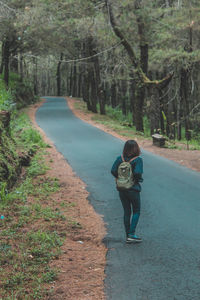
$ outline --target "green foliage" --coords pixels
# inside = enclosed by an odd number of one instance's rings
[[[2,76],[0,76],[0,109],[7,110],[11,111],[9,110],[19,109],[24,107],[35,102],[36,102],[37,98],[35,97],[33,92],[33,88],[30,82],[30,80],[26,79],[22,82],[18,74],[11,72],[10,71],[9,85],[9,89],[6,89],[5,84],[2,78]]]
[[[40,247],[40,245],[41,247],[44,243],[47,253],[49,248],[50,249],[57,246],[57,245],[61,246],[62,244],[62,243],[57,233],[55,232],[44,232],[40,230],[39,230],[36,232],[28,233],[26,238],[29,240],[30,246],[31,244],[35,246],[36,245]]]
[[[6,90],[5,84],[4,83],[2,79],[0,77],[0,110],[11,110],[13,106],[12,94],[11,94],[10,90]]]
[[[40,148],[44,148],[48,145],[43,142],[43,141],[39,132],[31,127],[31,125],[30,121],[28,117],[25,113],[16,114],[11,123],[11,129],[12,129],[11,133],[17,142],[19,146],[22,145],[27,150],[31,150],[31,148],[34,153],[38,147]]]
[[[26,130],[22,130],[21,134],[20,135],[21,140],[27,145],[38,145],[40,147],[46,147],[46,145],[43,141],[41,137],[41,136],[38,131],[37,131],[32,128],[27,128]]]
[[[42,275],[41,282],[48,283],[55,281],[57,278],[58,274],[57,270],[51,269],[50,268],[46,268],[45,273]]]
[[[6,196],[7,192],[6,187],[6,183],[4,182],[3,181],[0,185],[0,201],[1,203],[5,203],[7,199],[7,194]]]
[[[34,96],[33,89],[29,82],[28,81],[24,81],[22,82],[18,82],[13,89],[12,92],[14,98],[18,109],[22,108],[30,104],[32,104],[37,101],[35,100],[38,99]]]
[[[40,151],[32,158],[29,169],[28,170],[28,175],[31,177],[40,176],[38,175],[43,175],[45,174],[47,169],[48,169],[44,161],[44,159],[41,159],[41,155],[42,153]]]
[[[145,115],[143,119],[144,129],[144,136],[148,138],[149,137],[151,137],[150,126],[150,122],[146,115]]]
[[[106,106],[106,114],[112,118],[112,119],[117,120],[123,125],[124,124],[130,124],[131,126],[132,122],[132,115],[129,111],[127,115],[123,115],[122,112],[121,108],[119,107],[113,108],[110,106]]]
[[[8,186],[12,185],[15,181],[16,180],[19,168],[19,162],[17,154],[15,149],[16,147],[14,140],[10,138],[10,137],[7,131],[3,128],[1,132],[1,137],[0,158],[0,181],[3,182],[7,182]],[[1,121],[0,123],[0,128],[1,126]]]
[[[19,74],[12,72],[10,72],[9,81],[9,87],[12,92],[18,85],[21,81],[20,78]]]

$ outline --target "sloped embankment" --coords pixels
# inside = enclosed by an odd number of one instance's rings
[[[21,82],[16,74],[12,74],[9,88],[6,88],[4,82],[0,78],[0,191],[3,186],[9,188],[15,183],[23,165],[27,165],[30,159],[29,154],[22,149],[22,152],[19,148],[16,141],[14,130],[17,125],[15,121],[18,115],[18,110],[36,101],[32,88],[26,83]]]
[[[16,144],[14,140],[11,136],[10,123],[10,112],[6,111],[0,111],[0,180],[1,184],[3,183],[10,187],[14,184],[20,171],[20,158],[16,151]]]

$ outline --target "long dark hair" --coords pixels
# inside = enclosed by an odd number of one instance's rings
[[[141,152],[140,149],[139,145],[138,144],[135,140],[129,140],[127,141],[126,142],[124,146],[123,153],[124,158],[125,157],[134,157],[139,156]]]

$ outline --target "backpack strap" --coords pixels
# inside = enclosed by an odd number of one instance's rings
[[[136,159],[137,158],[139,157],[137,156],[135,157],[130,160],[129,159],[129,163]]]
[[[129,163],[133,161],[134,160],[140,156],[135,156],[137,157],[134,157],[128,161]],[[123,156],[123,153],[121,156],[123,162],[125,162],[125,160]]]

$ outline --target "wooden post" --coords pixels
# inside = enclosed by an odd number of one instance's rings
[[[153,145],[160,147],[164,147],[165,145],[165,140],[166,140],[162,135],[158,134],[154,134],[153,136],[152,134],[153,141]]]

